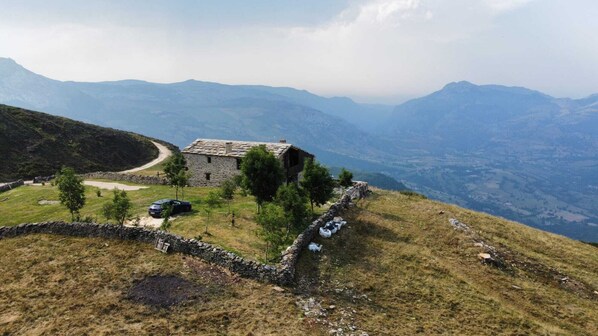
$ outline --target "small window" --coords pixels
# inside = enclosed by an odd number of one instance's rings
[[[241,158],[237,158],[236,161],[237,170],[240,170],[241,168],[242,161]]]
[[[207,163],[211,163],[212,159],[211,161],[211,157],[208,156],[207,159]]]
[[[210,180],[211,174],[212,173],[205,173],[205,176],[206,180]]]

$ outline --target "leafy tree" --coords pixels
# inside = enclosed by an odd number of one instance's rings
[[[228,205],[228,211],[229,215],[231,213],[231,209],[230,205],[232,200],[233,200],[235,191],[237,187],[237,185],[234,180],[235,179],[228,179],[221,184],[220,189],[220,196],[227,201]]]
[[[318,206],[325,204],[332,196],[334,188],[334,181],[330,175],[328,169],[309,157],[305,162],[302,179],[300,183],[304,190],[305,190],[310,201],[312,214],[314,210],[314,204]]]
[[[285,214],[287,220],[286,229],[286,236],[288,237],[292,226],[297,229],[301,229],[304,225],[308,216],[307,204],[307,200],[304,194],[299,189],[298,185],[294,183],[291,183],[287,185],[282,185],[278,190],[274,202],[280,206],[281,206]]]
[[[80,218],[79,210],[84,206],[86,198],[85,197],[85,189],[82,183],[83,179],[76,175],[74,170],[69,167],[63,167],[57,174],[55,182],[59,190],[59,197],[61,204],[67,207],[71,214],[71,220],[74,221]]]
[[[260,145],[250,149],[245,156],[242,162],[241,169],[243,176],[243,186],[255,197],[258,204],[258,210],[264,202],[271,201],[275,195],[278,188],[283,183],[283,170],[280,162],[272,153],[267,150],[265,145]]]
[[[271,254],[275,256],[279,253],[285,241],[283,230],[287,221],[283,208],[281,206],[271,203],[266,203],[263,207],[261,212],[257,216],[256,220],[260,226],[258,233],[266,242],[265,255],[265,259],[268,260]]]
[[[346,188],[351,186],[353,185],[353,181],[352,180],[353,178],[353,174],[349,171],[344,168],[342,168],[340,173],[339,176],[339,183],[341,186]]]
[[[166,160],[164,166],[164,172],[168,181],[169,185],[174,186],[175,188],[176,199],[178,199],[178,194],[179,188],[184,188],[188,184],[189,174],[187,171],[186,161],[183,155],[179,152],[176,152]]]
[[[132,206],[131,202],[124,190],[120,190],[114,189],[113,192],[114,195],[111,203],[104,204],[103,209],[103,214],[108,220],[112,219],[116,220],[119,225],[123,225],[125,220],[130,216],[130,210]]]
[[[205,231],[205,233],[208,233],[208,225],[210,221],[210,216],[213,210],[221,206],[222,202],[221,198],[219,193],[215,191],[210,191],[207,196],[205,200],[205,203],[207,206],[206,210],[207,216]]]

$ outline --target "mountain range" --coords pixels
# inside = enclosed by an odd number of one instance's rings
[[[179,83],[163,84],[132,80],[92,83],[57,81],[35,74],[9,59],[0,59],[0,103],[38,110],[83,121],[144,134],[184,146],[197,138],[221,138],[245,140],[276,141],[283,138],[315,154],[324,164],[390,175],[427,196],[498,215],[550,231],[589,241],[598,241],[598,94],[582,99],[556,98],[524,88],[495,85],[477,85],[467,82],[450,83],[437,92],[396,106],[360,104],[343,97],[324,98],[302,90],[253,85],[228,85],[191,80]]]

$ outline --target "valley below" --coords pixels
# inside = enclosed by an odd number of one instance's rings
[[[416,156],[406,159],[404,164],[399,164],[392,174],[403,181],[410,188],[426,195],[431,198],[510,219],[544,230],[564,235],[575,239],[594,242],[598,241],[598,204],[592,201],[598,199],[598,188],[582,176],[571,177],[571,171],[562,172],[556,167],[538,162],[524,162],[518,159],[506,162],[489,159],[492,155],[480,155],[457,155],[441,157],[433,156]],[[584,160],[571,162],[583,167]]]

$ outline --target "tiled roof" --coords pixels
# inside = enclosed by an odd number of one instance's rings
[[[265,145],[267,149],[277,157],[281,156],[293,145],[286,143],[274,143],[262,142],[240,141],[209,139],[198,139],[182,150],[183,153],[189,153],[206,155],[238,157],[244,157],[248,150],[255,146],[261,145]],[[226,143],[230,143],[230,151],[226,153]]]

